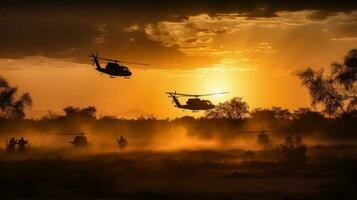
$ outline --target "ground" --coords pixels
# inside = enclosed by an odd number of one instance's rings
[[[213,151],[208,150],[196,151],[164,152],[133,152],[89,155],[64,158],[48,155],[41,158],[34,154],[22,155],[8,155],[3,152],[0,164],[0,192],[2,197],[20,199],[35,198],[64,199],[102,198],[127,199],[263,199],[335,199],[329,193],[336,194],[343,199],[356,198],[356,185],[350,182],[343,174],[349,170],[343,168],[343,164],[348,162],[347,167],[356,166],[354,158],[348,157],[347,152],[353,152],[357,147],[352,147],[316,148],[310,150],[308,163],[291,165],[282,164],[276,160],[274,150],[255,152],[254,156],[241,150]]]

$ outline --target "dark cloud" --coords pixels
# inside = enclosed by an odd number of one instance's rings
[[[19,21],[0,20],[1,26],[0,49],[0,53],[1,57],[8,57],[13,58],[36,55],[38,54],[51,57],[67,57],[72,55],[76,52],[78,48],[86,46],[87,44],[91,44],[93,39],[96,35],[97,31],[93,25],[86,23],[67,21],[51,21],[53,22],[45,21],[46,22],[28,20],[26,23]]]
[[[314,12],[308,17],[312,20],[316,20],[318,21],[327,19],[329,17],[334,16],[338,14],[337,12],[323,11],[318,11]]]
[[[98,48],[110,56],[118,53],[130,59],[130,55],[140,55],[145,62],[145,57],[157,57],[164,52],[171,55],[177,55],[184,59],[184,54],[173,47],[162,47],[158,41],[152,41],[147,38],[142,30],[135,33],[126,33],[125,28],[137,24],[154,23],[163,20],[179,21],[190,15],[205,13],[212,15],[219,13],[231,13],[238,12],[250,17],[272,17],[279,11],[319,10],[312,15],[311,19],[321,20],[338,12],[349,12],[357,8],[357,1],[266,1],[200,0],[188,1],[190,0],[173,1],[163,0],[143,1],[139,0],[123,1],[39,1],[14,0],[9,1],[5,0],[1,2],[0,13],[0,58],[15,58],[34,55],[42,55],[55,58],[72,57],[81,62],[87,62],[85,55],[90,51]],[[217,30],[217,33],[223,33],[228,30]],[[191,39],[186,42],[195,42]]]
[[[81,13],[88,11],[108,11],[110,15],[110,11],[118,13],[122,13],[133,16],[139,14],[138,18],[142,15],[153,15],[149,18],[156,18],[165,17],[171,14],[176,16],[179,15],[195,14],[204,12],[209,13],[240,12],[244,12],[250,15],[255,15],[259,16],[266,15],[279,11],[317,10],[328,11],[338,11],[347,12],[355,9],[357,5],[356,0],[332,0],[328,1],[324,0],[307,1],[291,0],[252,0],[248,1],[242,0],[197,0],[193,1],[189,0],[159,0],[143,1],[139,0],[105,1],[83,1],[85,0],[69,1],[58,0],[48,1],[43,0],[39,1],[14,0],[8,1],[2,1],[3,10],[15,8],[18,10],[36,11],[37,10],[59,11],[70,10],[76,11],[81,10]]]

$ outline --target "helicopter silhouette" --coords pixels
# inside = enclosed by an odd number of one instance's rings
[[[174,92],[166,92],[166,94],[170,95],[167,97],[171,97],[173,101],[173,102],[177,108],[192,110],[193,112],[197,112],[201,110],[207,110],[215,108],[215,104],[214,106],[211,101],[207,100],[200,99],[199,97],[216,95],[219,94],[224,94],[228,92],[223,92],[207,94],[196,95],[190,94],[178,93]],[[181,97],[193,97],[195,98],[190,98],[187,100],[185,105],[183,105],[179,102],[178,98]]]
[[[73,141],[68,142],[70,143],[77,147],[84,146],[86,146],[88,144],[87,137],[83,134],[85,133],[81,133],[77,134],[72,134],[76,136],[74,137]]]
[[[54,135],[63,136],[74,136],[73,140],[68,142],[71,144],[75,147],[83,147],[88,145],[88,141],[86,135],[85,137],[85,133],[81,132],[76,132],[70,133],[71,132],[67,133],[54,133]]]
[[[130,78],[130,77],[132,74],[128,67],[119,63],[125,63],[139,65],[147,65],[149,64],[130,62],[122,61],[100,57],[98,55],[98,51],[96,54],[92,53],[89,55],[88,56],[92,58],[93,63],[91,64],[96,66],[96,70],[102,73],[108,74],[111,78],[113,78],[117,76],[120,76],[126,78]],[[100,65],[100,60],[104,60],[108,61],[106,66],[103,69]]]

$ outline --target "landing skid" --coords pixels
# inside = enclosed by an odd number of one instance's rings
[[[201,110],[192,110],[193,113],[196,113],[200,111]],[[185,110],[186,109],[182,109],[183,113]],[[177,107],[176,105],[175,107]]]
[[[130,79],[130,76],[122,76],[126,79]],[[109,78],[118,78],[115,76],[109,76]]]

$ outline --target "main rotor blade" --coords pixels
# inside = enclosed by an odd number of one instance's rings
[[[96,57],[102,60],[111,61],[116,62],[120,62],[117,60],[111,59],[100,57]]]
[[[217,93],[203,94],[197,96],[210,96],[214,95],[225,94],[230,93],[228,92],[217,92]]]
[[[130,64],[140,65],[149,66],[149,64],[143,63],[130,62],[124,61],[118,61],[118,62]]]
[[[125,63],[139,65],[144,65],[148,66],[150,64],[143,63],[139,63],[133,62],[123,61],[112,59],[105,58],[96,56],[96,58],[98,58],[102,60],[110,61],[114,62]]]

